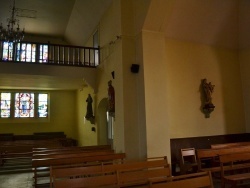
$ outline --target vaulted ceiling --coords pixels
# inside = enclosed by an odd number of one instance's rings
[[[112,0],[51,0],[15,0],[15,6],[17,10],[17,17],[20,21],[20,28],[24,27],[27,34],[44,35],[64,38],[68,26],[71,26],[68,24],[76,21],[78,25],[76,29],[80,29],[85,37],[82,42],[88,38],[91,33],[98,24],[100,19],[105,11],[109,6],[111,4]],[[10,8],[12,7],[14,0],[0,0],[0,23],[3,23],[3,26],[6,27],[7,20],[10,16]],[[70,20],[73,13],[78,15],[78,20]]]
[[[212,45],[218,45],[233,48],[238,48],[239,46],[245,46],[246,41],[250,41],[250,23],[250,0],[161,0],[155,0],[157,6],[152,15],[148,12],[151,17],[151,25],[161,22],[159,26],[158,31],[164,32],[167,37],[172,38],[196,42]],[[20,23],[20,27],[25,27],[26,33],[64,37],[71,18],[73,8],[81,19],[71,21],[79,22],[79,26],[81,30],[87,37],[97,25],[102,15],[112,2],[112,0],[16,0],[16,7],[20,11],[18,12]],[[11,16],[9,10],[14,0],[0,0],[0,20],[5,26],[7,18]],[[163,10],[164,14],[161,13]]]
[[[18,17],[17,17],[20,21],[20,28],[25,27],[25,33],[39,34],[57,36],[63,36],[75,2],[75,0],[16,0],[15,5],[18,11]],[[10,17],[10,8],[13,4],[13,0],[0,0],[0,20],[5,27],[6,20]]]
[[[236,49],[250,47],[250,1],[248,0],[170,0],[166,1],[162,0],[156,0],[149,9],[146,21],[144,24],[144,28],[148,30],[153,30],[165,33],[166,37],[180,40],[187,41],[209,45],[217,46]]]
[[[234,49],[250,47],[250,0],[152,0],[154,2],[147,12],[146,20],[144,24],[144,29],[153,30],[165,33],[165,37],[181,40],[205,44],[225,47]],[[112,2],[112,0],[16,0],[16,7],[19,11],[20,28],[25,27],[26,33],[61,37],[65,37],[66,29],[72,25],[76,26],[79,22],[79,28],[83,34],[81,41],[84,42],[98,24],[99,20],[102,15]],[[9,8],[12,4],[14,0],[0,0],[0,20],[5,26],[7,18],[10,16]],[[72,20],[72,14],[77,14],[80,18],[76,20]],[[149,2],[150,0],[144,0]]]
[[[17,9],[18,18],[20,22],[20,28],[25,28],[25,34],[40,35],[55,37],[65,38],[65,33],[70,22],[80,22],[76,29],[80,29],[82,34],[82,44],[87,40],[99,22],[100,18],[112,1],[113,0],[78,0],[76,4],[76,0],[15,0],[15,6]],[[0,89],[40,89],[55,90],[66,89],[68,90],[81,89],[86,86],[87,81],[83,78],[83,74],[86,77],[94,75],[93,69],[75,67],[56,67],[56,71],[50,65],[50,73],[48,74],[48,66],[41,66],[38,70],[34,68],[34,65],[23,65],[27,69],[20,72],[23,68],[17,65],[3,63],[0,66]],[[0,0],[0,21],[6,29],[7,18],[11,17],[10,10],[13,4],[14,0]],[[72,11],[75,14],[79,14],[79,20],[72,20]],[[94,85],[95,80],[89,80],[88,84]],[[58,76],[58,72],[65,73]]]

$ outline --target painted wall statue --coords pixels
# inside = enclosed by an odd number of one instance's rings
[[[205,104],[212,104],[212,94],[214,90],[215,85],[212,85],[211,82],[207,83],[207,79],[203,79],[203,87],[205,94]]]
[[[205,99],[204,103],[203,110],[205,114],[205,117],[208,118],[210,117],[210,113],[214,110],[215,107],[212,102],[212,94],[214,91],[214,89],[215,85],[212,85],[210,81],[208,84],[207,79],[203,79],[202,82],[202,86],[204,91]]]
[[[110,114],[115,112],[115,91],[113,85],[112,87],[112,82],[111,79],[108,83],[108,111]]]
[[[90,94],[88,94],[88,98],[86,99],[87,105],[87,110],[85,118],[88,120],[94,117],[93,114],[92,104],[93,100]]]

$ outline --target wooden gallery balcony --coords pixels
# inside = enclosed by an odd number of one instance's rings
[[[99,63],[99,55],[100,51],[99,48],[64,45],[47,43],[25,42],[14,43],[12,42],[0,41],[0,61],[4,62],[23,63],[41,64],[52,65],[69,66],[88,67],[95,68]]]

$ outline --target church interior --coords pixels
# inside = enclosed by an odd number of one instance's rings
[[[0,188],[18,187],[22,188],[33,187],[75,187],[82,185],[100,187],[104,185],[90,185],[89,182],[103,182],[106,187],[137,187],[142,184],[146,187],[173,187],[190,184],[190,188],[195,188],[194,182],[204,183],[203,187],[249,186],[250,175],[244,171],[250,170],[246,160],[250,160],[250,122],[250,23],[250,0],[244,0],[68,0],[0,0],[0,184]],[[103,174],[87,175],[76,164],[99,173]],[[140,168],[133,174],[125,175],[125,169]],[[128,180],[131,176],[145,178],[138,180]],[[61,178],[62,173],[75,178]],[[55,167],[67,165],[67,170]],[[159,181],[159,176],[164,177],[164,181]],[[237,174],[232,177],[231,171]],[[229,166],[228,163],[237,164]]]

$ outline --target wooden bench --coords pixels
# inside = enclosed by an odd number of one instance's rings
[[[97,155],[106,154],[114,153],[114,150],[109,149],[107,150],[92,150],[88,151],[82,150],[77,150],[71,149],[73,150],[66,150],[58,151],[47,153],[42,153],[36,154],[38,153],[33,153],[32,158],[33,160],[37,159],[41,159],[58,158],[65,158],[65,155],[67,155],[67,157],[74,157],[80,154],[84,155],[85,156]]]
[[[45,146],[49,149],[50,148],[72,146],[75,142],[74,140],[70,138],[66,138],[66,136],[61,132],[54,132],[50,133],[34,133],[34,135],[23,135],[15,136],[12,134],[7,134],[8,137],[11,137],[11,139],[1,139],[0,144],[0,165],[5,167],[9,165],[11,162],[11,164],[15,164],[19,167],[22,168],[20,164],[24,162],[24,160],[25,160],[27,164],[25,165],[31,165],[31,161],[32,153],[33,148],[39,147],[40,148]],[[43,135],[43,137],[39,137],[37,141],[35,135]],[[46,135],[50,135],[47,138]]]
[[[52,173],[50,188],[56,188],[69,187],[73,188],[82,187],[80,188],[87,187],[117,187],[118,183],[117,176],[115,170],[105,171],[105,174],[102,170],[102,166],[100,165],[98,166],[85,167],[65,168],[55,169],[51,170],[51,175]]]
[[[63,147],[58,139],[48,139],[46,140],[30,140],[10,141],[1,141],[0,144],[0,164],[2,165],[8,160],[16,160],[16,161],[20,159],[31,159],[33,153],[32,151],[34,147],[45,145],[48,147]]]
[[[66,147],[62,147],[46,148],[33,148],[32,152],[34,153],[32,154],[49,154],[51,153],[62,152],[76,150],[92,151],[97,150],[112,150],[111,145],[96,145],[94,146],[78,146]]]
[[[58,148],[50,150],[45,150],[44,152],[38,151],[40,152],[33,152],[33,154],[32,158],[33,162],[36,160],[46,160],[53,159],[68,158],[83,157],[97,155],[113,154],[114,152],[114,150],[108,149],[103,148],[99,150],[94,150],[94,148],[93,148],[89,150],[85,150],[85,147],[69,147],[67,148],[62,148],[58,149]],[[45,166],[43,167],[33,168],[34,172],[34,175],[37,177],[49,177],[49,166]],[[39,172],[43,172],[41,174],[39,176]],[[47,173],[46,173],[43,171],[47,171]]]
[[[207,171],[216,172],[220,172],[221,168],[220,170],[219,156],[222,155],[233,153],[237,153],[250,152],[250,146],[241,146],[237,147],[230,148],[216,149],[197,149],[196,151],[198,167],[198,171]],[[203,164],[207,162],[211,164],[208,165],[205,165]]]
[[[117,171],[118,177],[118,181],[119,187],[148,187],[150,181],[153,180],[161,181],[161,180],[171,176],[171,169],[170,165],[167,160],[167,156],[162,158],[149,158],[145,161],[140,161],[133,163],[124,164],[120,164],[115,167]]]
[[[103,162],[110,162],[117,161],[115,160],[121,161],[125,159],[125,153],[106,153],[98,154],[98,152],[94,152],[93,155],[89,155],[89,153],[80,153],[74,156],[71,155],[73,154],[65,154],[64,157],[54,158],[36,159],[32,160],[32,164],[34,175],[34,186],[37,187],[39,183],[38,180],[40,179],[49,178],[50,175],[49,170],[50,166],[57,166],[61,168],[63,166],[67,167],[72,166],[84,166],[96,164],[99,164]]]
[[[63,147],[60,140],[61,140],[60,138],[58,139],[38,140],[29,140],[11,141],[1,141],[0,144],[0,153],[10,153],[27,152],[32,152],[33,150],[33,148],[38,148],[42,146],[44,147],[45,146],[49,148],[47,149],[54,147],[54,148],[57,147],[57,148],[61,147],[61,148]]]
[[[146,160],[140,161],[126,162],[118,164],[104,164],[97,166],[80,167],[66,168],[57,168],[51,167],[51,187],[57,188],[66,187],[97,187],[96,183],[98,183],[98,186],[106,186],[108,182],[108,187],[148,187],[150,180],[155,180],[159,181],[168,177],[171,177],[171,173],[170,166],[167,161],[167,157],[161,157],[157,158],[150,158]]]
[[[150,187],[153,188],[199,188],[204,187],[209,188],[213,188],[213,183],[212,179],[211,172],[198,172],[200,173],[195,173],[184,175],[177,176],[170,178],[168,178],[164,181],[159,182],[155,181],[151,181],[150,183]]]
[[[233,142],[235,143],[230,143],[216,144],[212,144],[211,147],[213,149],[217,149],[228,148],[242,146],[246,146],[250,145],[250,142]]]
[[[237,187],[237,185],[239,182],[243,183],[247,180],[250,180],[250,152],[246,152],[242,153],[233,153],[219,156],[221,172],[221,175],[222,187],[225,187],[226,183],[230,183],[232,186],[233,187]],[[248,186],[250,186],[250,184],[248,181]]]

